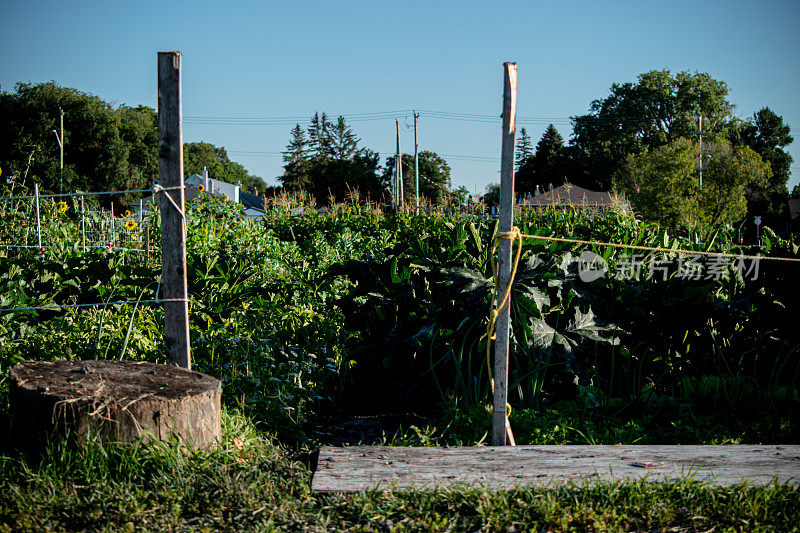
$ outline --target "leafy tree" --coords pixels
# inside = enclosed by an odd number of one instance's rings
[[[563,139],[554,126],[550,124],[537,144],[535,153],[532,157],[528,158],[519,170],[516,177],[516,189],[520,192],[533,192],[538,184],[544,191],[549,184],[560,185],[565,179],[565,153]]]
[[[307,191],[313,195],[319,203],[324,204],[331,198],[338,202],[344,200],[350,195],[351,191],[358,190],[361,197],[376,200],[381,200],[386,187],[378,175],[379,163],[379,154],[370,150],[366,150],[349,159],[329,159],[313,161],[309,168],[309,178],[311,185]]]
[[[128,187],[136,187],[143,183],[150,183],[158,176],[158,152],[153,148],[158,146],[158,119],[156,111],[149,107],[141,105],[133,108],[123,105],[117,110],[121,117],[119,129],[121,138],[128,147],[128,159],[131,169],[130,178],[127,183]]]
[[[470,196],[470,192],[466,186],[461,185],[449,191],[451,197],[454,204],[459,206],[463,206],[467,203]]]
[[[747,146],[735,146],[723,139],[704,146],[704,155],[708,155],[703,174],[703,185],[700,189],[697,174],[697,164],[699,160],[698,146],[687,138],[681,138],[667,145],[637,155],[629,154],[625,164],[615,176],[615,188],[626,195],[631,202],[635,211],[644,218],[674,229],[681,228],[706,235],[720,224],[730,224],[739,221],[746,214],[746,203],[745,194],[747,187],[764,186],[771,173],[769,165],[761,160],[760,156]]]
[[[575,150],[572,154],[576,175],[570,176],[573,181],[600,190],[605,190],[609,187],[612,175],[624,164],[628,155],[656,149],[697,132],[697,117],[703,116],[703,131],[726,135],[735,123],[732,113],[734,106],[727,100],[728,88],[725,82],[719,81],[704,73],[681,72],[674,76],[667,69],[651,71],[640,75],[636,83],[612,84],[609,97],[592,101],[589,114],[573,117],[573,134],[571,142]]]
[[[520,136],[517,142],[515,152],[515,171],[519,172],[520,168],[524,165],[533,154],[533,145],[530,137],[527,133],[524,127],[521,130]]]
[[[499,205],[500,197],[500,184],[495,183],[487,185],[483,199],[485,205],[490,207]]]
[[[0,121],[3,125],[0,135],[0,165],[8,175],[18,175],[20,184],[31,186],[35,179],[45,192],[103,191],[147,188],[157,173],[157,127],[154,110],[141,106],[133,108],[125,106],[115,108],[96,96],[49,82],[40,84],[20,83],[15,86],[15,92],[0,92]],[[59,146],[53,131],[59,128],[59,108],[64,110],[64,172],[59,169]],[[114,197],[106,197],[107,201],[124,202],[127,198],[125,194]]]
[[[749,212],[756,214],[763,215],[773,220],[782,216],[786,208],[785,199],[788,193],[787,185],[790,175],[790,168],[793,158],[783,149],[793,142],[789,125],[784,123],[782,118],[776,114],[769,108],[765,107],[755,113],[750,121],[744,124],[739,133],[739,141],[750,147],[771,165],[772,177],[764,188],[750,188],[747,195]]]
[[[205,166],[211,178],[234,184],[240,183],[244,191],[261,194],[266,190],[266,184],[261,178],[250,175],[241,164],[231,161],[228,157],[225,148],[217,147],[212,144],[203,142],[184,143],[184,180],[193,174],[201,174]]]
[[[428,151],[418,152],[420,196],[426,198],[434,203],[439,202],[443,193],[448,191],[450,186],[450,167],[444,159],[434,152]],[[404,191],[404,195],[407,201],[414,198],[415,188],[414,159],[413,154],[403,154],[401,160]],[[383,174],[384,182],[389,183],[395,171],[396,154],[387,158]]]

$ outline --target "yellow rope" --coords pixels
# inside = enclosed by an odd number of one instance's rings
[[[717,252],[702,251],[657,247],[611,243],[554,237],[518,233],[520,238],[527,238],[588,245],[604,246],[608,247],[671,253],[680,253],[694,255],[714,256],[741,259],[766,260],[793,262],[800,262],[800,258],[792,258],[768,256],[760,256],[736,254]]]
[[[494,395],[494,379],[492,375],[491,354],[492,341],[496,340],[496,322],[500,312],[509,303],[511,290],[522,254],[523,239],[526,238],[569,243],[658,252],[723,257],[741,259],[766,260],[790,262],[800,262],[800,258],[791,258],[767,256],[760,256],[691,250],[612,243],[526,234],[521,233],[520,229],[515,226],[508,232],[497,232],[496,239],[520,240],[512,268],[509,280],[502,298],[499,304],[494,305],[497,296],[498,272],[494,256],[497,246],[497,241],[495,241],[490,255],[494,282],[492,293],[492,303],[486,333],[487,338],[486,361],[492,395]],[[513,446],[514,440],[508,418],[512,410],[510,404],[506,401],[506,410],[505,421],[506,431]]]
[[[494,379],[492,375],[491,354],[492,341],[496,340],[496,322],[500,312],[509,303],[511,291],[521,257],[524,238],[597,246],[669,253],[679,253],[693,255],[714,256],[741,259],[764,260],[791,262],[800,262],[800,258],[791,258],[737,254],[658,247],[612,243],[536,235],[524,234],[515,225],[510,232],[497,232],[496,239],[520,240],[509,280],[502,298],[499,304],[494,305],[497,296],[498,272],[494,256],[497,246],[497,241],[494,242],[491,253],[491,262],[493,273],[494,284],[492,292],[492,305],[487,326],[486,335],[487,339],[486,360],[492,395],[494,395]],[[505,428],[511,442],[514,446],[514,439],[508,418],[512,410],[510,404],[506,401]]]
[[[486,360],[492,395],[494,395],[494,380],[492,375],[491,356],[491,350],[492,342],[496,337],[495,333],[496,323],[499,313],[509,302],[511,289],[522,253],[522,235],[518,227],[514,226],[510,232],[497,232],[496,239],[502,239],[519,240],[519,245],[508,282],[503,296],[499,304],[495,308],[494,304],[497,295],[498,275],[497,266],[494,260],[494,255],[497,245],[496,241],[490,254],[493,273],[494,284],[492,294],[492,304],[486,333],[487,339]],[[514,439],[508,418],[511,412],[511,405],[506,401],[505,427],[510,441],[514,446]]]

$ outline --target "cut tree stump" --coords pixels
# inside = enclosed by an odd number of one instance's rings
[[[87,361],[25,362],[15,365],[10,371],[10,393],[12,420],[12,436],[18,448],[40,450],[55,436],[86,437],[90,430],[111,441],[124,442],[175,439],[195,449],[205,449],[219,440],[221,432],[220,422],[221,382],[207,375],[175,367],[142,362],[104,361]]]

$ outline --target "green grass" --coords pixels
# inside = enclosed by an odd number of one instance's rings
[[[224,443],[210,451],[189,453],[173,444],[117,446],[91,440],[75,448],[56,442],[42,458],[28,458],[11,453],[0,455],[0,531],[159,531],[170,530],[193,531],[520,531],[653,530],[706,531],[715,526],[717,531],[797,531],[800,523],[800,492],[786,485],[716,487],[688,479],[676,482],[602,482],[502,491],[465,487],[435,490],[370,491],[349,495],[317,495],[310,493],[312,449],[285,449],[238,414],[224,414]]]

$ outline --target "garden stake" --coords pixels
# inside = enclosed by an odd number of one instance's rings
[[[500,213],[500,230],[506,232],[512,230],[514,206],[514,165],[517,67],[516,63],[506,62],[503,67],[504,75],[501,170]],[[510,322],[510,306],[497,305],[494,371],[495,381],[493,396],[492,443],[496,446],[506,445],[506,436],[511,434],[508,418],[507,400]],[[511,240],[501,239],[498,246],[498,254],[497,293],[506,294],[511,285]]]

